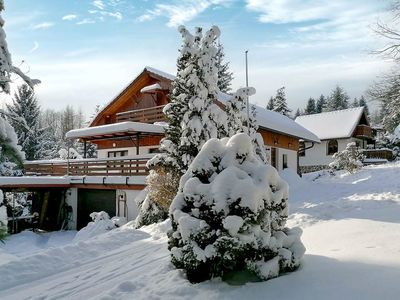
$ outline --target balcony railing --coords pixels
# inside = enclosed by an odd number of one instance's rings
[[[154,155],[145,155],[138,157],[123,157],[119,158],[97,159],[62,160],[38,161],[25,162],[25,175],[30,176],[62,176],[66,175],[75,176],[144,176],[148,174],[148,170],[146,166],[147,161]]]
[[[363,151],[362,149],[362,154],[368,159],[384,159],[389,160],[389,161],[394,159],[393,151],[389,149],[364,149]]]
[[[358,125],[356,128],[354,135],[356,137],[373,138],[372,129],[370,126],[366,125]]]
[[[160,106],[158,106],[150,108],[134,110],[118,113],[116,115],[116,121],[119,122],[131,121],[135,122],[150,123],[161,122],[166,120],[163,111],[164,105]]]

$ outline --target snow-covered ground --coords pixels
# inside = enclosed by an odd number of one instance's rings
[[[54,233],[41,236],[26,232],[10,237],[5,245],[0,245],[0,299],[400,299],[400,162],[384,165],[370,166],[353,175],[342,173],[334,177],[324,175],[315,179],[320,173],[309,174],[302,179],[287,171],[281,175],[290,183],[290,195],[291,214],[288,222],[290,226],[299,225],[304,229],[303,240],[308,249],[301,268],[297,271],[266,282],[249,283],[242,286],[232,286],[218,280],[192,285],[185,280],[183,274],[172,267],[167,247],[165,233],[169,225],[168,221],[142,230],[134,230],[130,225],[84,240],[73,240],[75,232]]]

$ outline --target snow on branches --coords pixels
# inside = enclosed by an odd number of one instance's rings
[[[361,168],[362,166],[363,155],[359,152],[355,143],[352,142],[347,144],[346,148],[342,151],[335,153],[333,156],[334,161],[328,165],[332,170],[345,170],[351,173],[353,173]]]
[[[11,55],[8,50],[8,48],[6,40],[6,36],[5,32],[3,28],[5,23],[4,19],[0,15],[0,86],[1,90],[8,94],[10,93],[10,89],[11,75],[13,73],[21,77],[29,86],[33,88],[33,86],[40,83],[40,80],[30,78],[25,74],[17,67],[13,66],[12,62]],[[4,9],[4,4],[3,0],[0,0],[0,14]]]
[[[285,228],[288,211],[288,184],[279,177],[277,172],[272,166],[262,163],[255,153],[251,139],[247,134],[239,133],[228,139],[210,139],[203,147],[181,179],[178,193],[170,206],[170,215],[172,222],[172,230],[169,234],[169,247],[172,257],[172,263],[178,268],[185,269],[188,279],[192,282],[199,282],[215,277],[219,277],[231,271],[250,270],[264,280],[277,276],[282,272],[294,270],[298,267],[305,250],[300,240],[301,230],[297,228],[291,229]]]

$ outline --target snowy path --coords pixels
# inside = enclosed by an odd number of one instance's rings
[[[164,233],[166,224],[149,227],[142,231],[128,229],[115,230],[84,242],[74,243],[37,252],[31,256],[12,257],[9,262],[1,263],[4,247],[0,245],[0,299],[333,299],[397,299],[400,292],[400,214],[400,163],[381,167],[369,167],[354,175],[333,178],[323,177],[313,182],[311,175],[302,180],[283,174],[291,184],[291,206],[292,214],[289,223],[302,225],[304,231],[303,240],[308,250],[300,270],[270,281],[233,287],[217,280],[195,285],[189,284],[179,272],[170,265]]]

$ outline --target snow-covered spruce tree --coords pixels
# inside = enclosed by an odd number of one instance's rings
[[[334,161],[328,165],[333,170],[345,170],[351,173],[354,173],[362,167],[363,155],[358,149],[355,142],[352,142],[347,144],[346,148],[343,150],[334,154],[333,157]]]
[[[369,108],[366,101],[364,96],[361,96],[359,100],[359,105],[360,107],[364,107],[365,111],[368,117],[370,115],[369,110]]]
[[[212,139],[207,142],[181,179],[178,193],[171,204],[170,211],[172,230],[168,233],[172,262],[177,268],[185,270],[190,282],[200,282],[215,277],[222,277],[232,271],[250,270],[264,280],[278,276],[282,272],[295,270],[299,265],[305,249],[300,240],[301,230],[297,228],[290,229],[285,227],[288,211],[288,185],[279,176],[275,168],[261,162],[255,154],[251,138],[242,132],[230,138]]]
[[[285,87],[282,87],[277,90],[276,95],[274,98],[274,108],[273,110],[279,113],[288,117],[290,117],[290,112],[292,111],[288,108],[285,91]]]
[[[160,149],[162,153],[150,160],[148,164],[150,171],[148,178],[148,194],[141,206],[139,215],[136,222],[137,227],[156,222],[167,218],[169,206],[178,189],[178,179],[187,170],[188,166],[196,155],[201,147],[209,138],[226,136],[226,117],[222,110],[214,103],[218,89],[218,71],[215,60],[217,50],[215,42],[220,33],[218,27],[214,26],[203,35],[201,28],[197,28],[193,36],[183,25],[178,29],[182,36],[182,45],[177,63],[177,76],[173,83],[170,98],[170,102],[164,109],[169,125],[166,129],[166,135],[161,144]],[[155,184],[162,181],[163,185]]]
[[[274,110],[275,104],[275,99],[271,96],[266,107],[267,110]]]
[[[316,113],[321,113],[326,111],[327,109],[327,101],[324,95],[321,94],[321,95],[317,101],[316,106]]]
[[[39,144],[42,139],[41,134],[43,134],[39,127],[39,122],[40,108],[39,106],[33,90],[26,84],[24,84],[20,86],[15,94],[11,104],[7,104],[7,109],[9,113],[7,116],[9,123],[13,126],[18,137],[18,141],[24,151],[27,160],[35,160],[40,152]]]
[[[229,62],[224,62],[225,55],[223,45],[219,42],[217,46],[217,51],[215,59],[216,63],[216,66],[218,70],[218,81],[217,85],[220,91],[226,93],[230,92],[231,90],[231,86],[233,78],[233,73],[229,71]]]
[[[329,97],[328,108],[330,111],[334,111],[338,110],[347,109],[349,106],[349,97],[343,88],[339,87],[341,86],[336,86]]]
[[[306,115],[308,115],[317,113],[316,108],[316,104],[315,99],[314,99],[310,97],[308,101],[304,112],[305,112]]]
[[[13,127],[4,119],[0,116],[0,176],[14,176],[22,174],[22,166],[24,158],[24,154],[21,150],[21,148],[18,144],[18,138],[15,132]]]
[[[249,113],[249,121],[247,115],[247,109],[246,98],[256,93],[255,88],[251,87],[247,88],[241,88],[237,90],[235,94],[233,94],[231,99],[226,103],[226,110],[228,130],[229,136],[233,136],[237,133],[245,133],[249,135],[253,143],[256,153],[264,163],[268,163],[267,156],[264,145],[263,139],[260,133],[258,133],[258,126],[256,116],[256,110],[255,106],[251,106]]]

